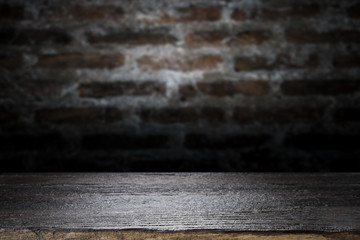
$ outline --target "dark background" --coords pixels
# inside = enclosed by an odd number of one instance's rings
[[[243,1],[157,0],[106,0],[73,1],[67,0],[0,0],[0,172],[57,171],[278,171],[294,172],[360,171],[360,165],[360,30],[360,2],[352,0],[292,1],[286,0]]]

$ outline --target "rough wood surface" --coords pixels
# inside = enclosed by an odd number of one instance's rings
[[[283,232],[294,231],[319,233],[347,232],[354,233],[360,232],[360,173],[346,174],[265,174],[209,173],[189,174],[185,173],[163,174],[105,174],[36,174],[0,175],[0,232],[9,234],[14,230],[46,230],[50,231],[59,230],[83,231],[124,230],[132,229],[165,231],[214,230],[237,232]],[[163,239],[173,239],[168,236]],[[241,239],[235,237],[230,239]]]

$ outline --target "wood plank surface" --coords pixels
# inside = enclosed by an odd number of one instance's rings
[[[266,232],[289,233],[296,232],[310,234],[314,233],[331,234],[338,232],[353,234],[350,239],[360,239],[356,234],[360,232],[360,173],[332,174],[250,174],[228,173],[182,173],[160,174],[121,173],[97,174],[0,174],[0,235],[0,239],[6,239],[7,234],[20,234],[28,230],[32,233],[51,234],[72,231],[72,234],[91,234],[85,232],[112,230],[111,234],[124,234],[136,230],[138,234],[154,234],[146,231],[161,231],[163,235],[173,231],[193,233],[193,231],[208,231],[200,234],[215,234],[219,231],[226,232],[228,238],[217,238],[213,239],[252,239],[253,233]],[[194,239],[192,238],[174,238],[169,236],[160,239]],[[210,236],[201,238],[199,234],[197,239],[212,239]],[[265,234],[263,239],[274,239]],[[158,239],[149,237],[139,238],[137,239]],[[348,239],[344,234],[340,239]],[[68,239],[83,239],[74,237]],[[289,235],[287,239],[293,239]],[[27,239],[32,239],[27,235]]]

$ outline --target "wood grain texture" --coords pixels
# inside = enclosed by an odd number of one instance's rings
[[[50,230],[70,230],[74,232],[111,230],[112,231],[136,229],[142,231],[146,230],[159,231],[189,231],[193,230],[235,232],[290,232],[294,231],[308,233],[360,232],[360,173],[346,174],[265,174],[209,173],[189,174],[185,173],[163,174],[102,174],[36,174],[0,175],[0,232],[9,234],[14,230],[31,230]],[[169,236],[163,239],[192,239],[190,238],[173,238]],[[138,239],[159,239],[149,236]],[[251,239],[234,237],[222,239]],[[261,239],[272,239],[270,235]],[[210,239],[205,237],[197,239]]]

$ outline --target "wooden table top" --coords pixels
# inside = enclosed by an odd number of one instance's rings
[[[255,174],[233,173],[170,173],[166,174],[136,173],[71,173],[67,174],[0,174],[0,232],[44,230],[48,231],[61,230],[66,232],[109,231],[160,231],[165,232],[202,231],[214,234],[218,232],[237,233],[251,232],[256,233],[262,232],[331,233],[345,232],[355,234],[360,233],[360,173],[304,174]]]

